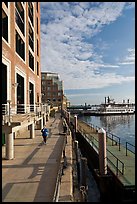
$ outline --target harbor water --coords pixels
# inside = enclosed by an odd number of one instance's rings
[[[135,114],[131,115],[118,115],[100,116],[82,116],[78,119],[80,119],[84,121],[88,124],[90,125],[92,124],[101,128],[103,128],[107,131],[119,137],[121,142],[121,145],[126,146],[126,142],[130,143],[129,150],[130,148],[133,152],[135,151],[135,147],[132,146],[133,145],[135,146]]]

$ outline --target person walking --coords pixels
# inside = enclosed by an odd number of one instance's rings
[[[44,126],[42,130],[41,130],[43,138],[43,141],[46,145],[46,142],[48,134],[48,129],[45,127]]]

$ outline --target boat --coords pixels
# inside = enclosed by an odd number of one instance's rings
[[[128,98],[127,103],[124,99],[122,103],[116,103],[114,99],[112,99],[108,96],[109,97],[105,97],[105,103],[101,103],[99,107],[94,113],[96,115],[108,115],[123,114],[134,114],[135,112],[135,103],[130,103],[129,99]]]

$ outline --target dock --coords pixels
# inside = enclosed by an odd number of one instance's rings
[[[109,174],[111,174],[116,183],[116,187],[120,186],[123,196],[122,200],[126,199],[126,195],[123,194],[127,194],[129,197],[135,195],[135,153],[132,152],[121,145],[117,142],[109,138],[107,138],[106,143],[107,161],[107,165]],[[90,156],[89,154],[93,154],[93,152],[98,158],[99,153],[99,149],[98,130],[94,127],[92,127],[85,123],[85,122],[78,120],[78,138],[81,134],[81,137],[80,142],[82,143],[80,146],[83,144],[83,148],[85,152],[87,148],[88,150],[88,146],[86,147],[84,146],[87,144],[82,142],[85,140],[90,147],[90,150],[87,154],[89,155],[90,160],[94,159],[93,155]],[[91,149],[93,150],[92,152]]]

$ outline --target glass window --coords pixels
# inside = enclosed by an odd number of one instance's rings
[[[8,43],[8,17],[2,8],[2,36]]]
[[[25,44],[21,37],[20,36],[16,30],[16,51],[20,56],[24,61],[25,59]]]
[[[16,9],[15,10],[16,22],[18,26],[23,34],[24,36],[25,34],[24,29],[25,31],[24,26],[24,10],[21,4],[21,2],[15,2]]]
[[[34,33],[30,24],[29,22],[29,44],[32,50],[34,51]]]
[[[29,66],[34,72],[34,58],[30,51],[29,52]]]
[[[34,25],[33,20],[33,4],[30,2],[28,2],[28,11],[30,20],[32,24],[33,25]]]

